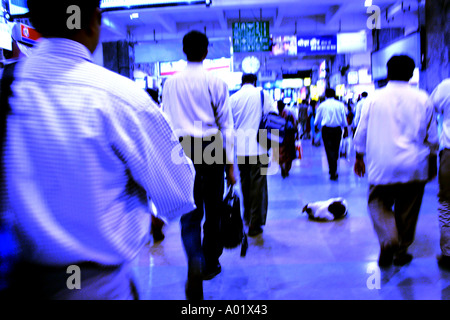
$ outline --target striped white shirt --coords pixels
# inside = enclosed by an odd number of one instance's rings
[[[19,231],[26,258],[32,262],[50,265],[64,265],[87,261],[108,265],[117,265],[133,259],[146,242],[149,233],[150,213],[149,198],[154,203],[161,218],[170,221],[194,209],[193,191],[194,171],[192,164],[186,157],[181,164],[175,164],[172,158],[173,150],[182,150],[177,138],[165,117],[148,95],[131,81],[92,63],[89,50],[79,43],[64,39],[43,39],[32,55],[17,66],[13,87],[13,96],[10,100],[12,112],[8,119],[5,163],[9,204],[8,219]]]

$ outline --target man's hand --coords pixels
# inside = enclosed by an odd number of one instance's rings
[[[354,172],[360,177],[364,177],[365,173],[365,164],[363,158],[363,156],[357,154],[357,155],[354,167]]]
[[[237,183],[236,182],[234,171],[234,165],[232,164],[227,164],[226,167],[226,173],[227,187],[231,186],[229,185],[233,186]]]

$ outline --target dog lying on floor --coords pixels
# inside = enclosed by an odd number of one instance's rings
[[[333,221],[342,218],[346,216],[348,212],[348,208],[347,201],[342,198],[334,198],[324,201],[320,201],[308,203],[303,209],[301,213],[306,212],[310,219],[321,221]]]

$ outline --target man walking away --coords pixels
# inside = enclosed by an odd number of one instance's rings
[[[440,138],[440,162],[438,180],[439,178],[439,213],[440,239],[441,254],[438,261],[440,267],[447,269],[450,269],[450,79],[446,79],[437,86],[431,95],[431,100],[435,108],[436,114],[441,115],[442,130]]]
[[[379,267],[388,267],[393,263],[399,266],[409,263],[413,256],[406,251],[413,242],[426,182],[435,176],[436,172],[429,172],[430,168],[436,167],[436,152],[438,148],[437,128],[433,107],[426,93],[410,86],[408,82],[412,77],[415,66],[414,60],[407,56],[401,55],[392,57],[387,64],[389,82],[386,87],[378,90],[366,100],[359,125],[354,138],[356,153],[355,171],[358,176],[364,176],[366,166],[364,160],[364,154],[367,159],[369,189],[368,208],[380,246],[380,255],[378,261]]]
[[[326,100],[320,104],[316,113],[315,126],[322,126],[322,140],[323,140],[329,167],[330,180],[338,180],[338,175],[337,171],[340,146],[343,130],[347,125],[347,121],[345,107],[343,103],[335,99],[335,90],[328,88],[325,93]]]
[[[268,204],[267,175],[261,173],[261,169],[268,166],[269,161],[268,150],[266,149],[257,142],[257,137],[261,116],[270,112],[279,113],[273,101],[268,94],[261,90],[256,88],[257,79],[256,75],[250,74],[244,74],[242,78],[242,88],[230,97],[230,104],[233,115],[236,134],[236,150],[241,181],[241,186],[243,195],[244,211],[244,221],[249,226],[248,235],[253,237],[258,235],[263,232],[262,226],[266,223]]]
[[[220,219],[223,200],[224,186],[224,173],[226,167],[227,179],[230,184],[234,184],[233,160],[233,148],[232,139],[226,139],[227,134],[233,131],[233,120],[229,102],[228,88],[225,82],[207,72],[203,67],[203,62],[207,55],[209,42],[206,35],[197,31],[191,31],[183,37],[183,50],[186,55],[188,62],[186,69],[167,80],[164,86],[162,98],[164,111],[167,115],[182,143],[184,151],[194,162],[196,173],[194,187],[195,210],[181,217],[182,237],[188,260],[188,280],[186,286],[186,293],[187,299],[197,300],[203,298],[202,281],[211,279],[221,272],[221,266],[218,260],[223,251],[220,236]],[[203,227],[203,241],[201,235],[201,223],[204,216],[205,220]]]

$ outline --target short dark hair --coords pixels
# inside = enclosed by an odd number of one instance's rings
[[[415,67],[415,63],[413,59],[406,55],[396,55],[391,57],[387,63],[388,75],[389,80],[408,81],[412,78],[414,71]]]
[[[325,96],[328,98],[335,98],[336,96],[335,90],[330,88],[327,88],[325,91]]]
[[[188,61],[201,61],[205,57],[208,52],[209,40],[205,34],[195,30],[187,33],[183,38],[183,52],[186,54]]]
[[[32,26],[44,37],[54,37],[69,38],[78,32],[78,29],[68,29],[67,22],[73,13],[67,11],[70,6],[75,5],[80,8],[81,29],[85,29],[89,26],[92,16],[96,9],[100,7],[100,0],[60,0],[56,1],[48,0],[27,0],[27,5],[29,9],[29,16]]]
[[[368,93],[364,91],[365,92],[362,92],[361,96],[363,97],[367,97],[368,95]]]
[[[257,76],[254,74],[244,74],[242,77],[242,84],[249,83],[253,84],[254,82],[255,84],[257,80]]]

